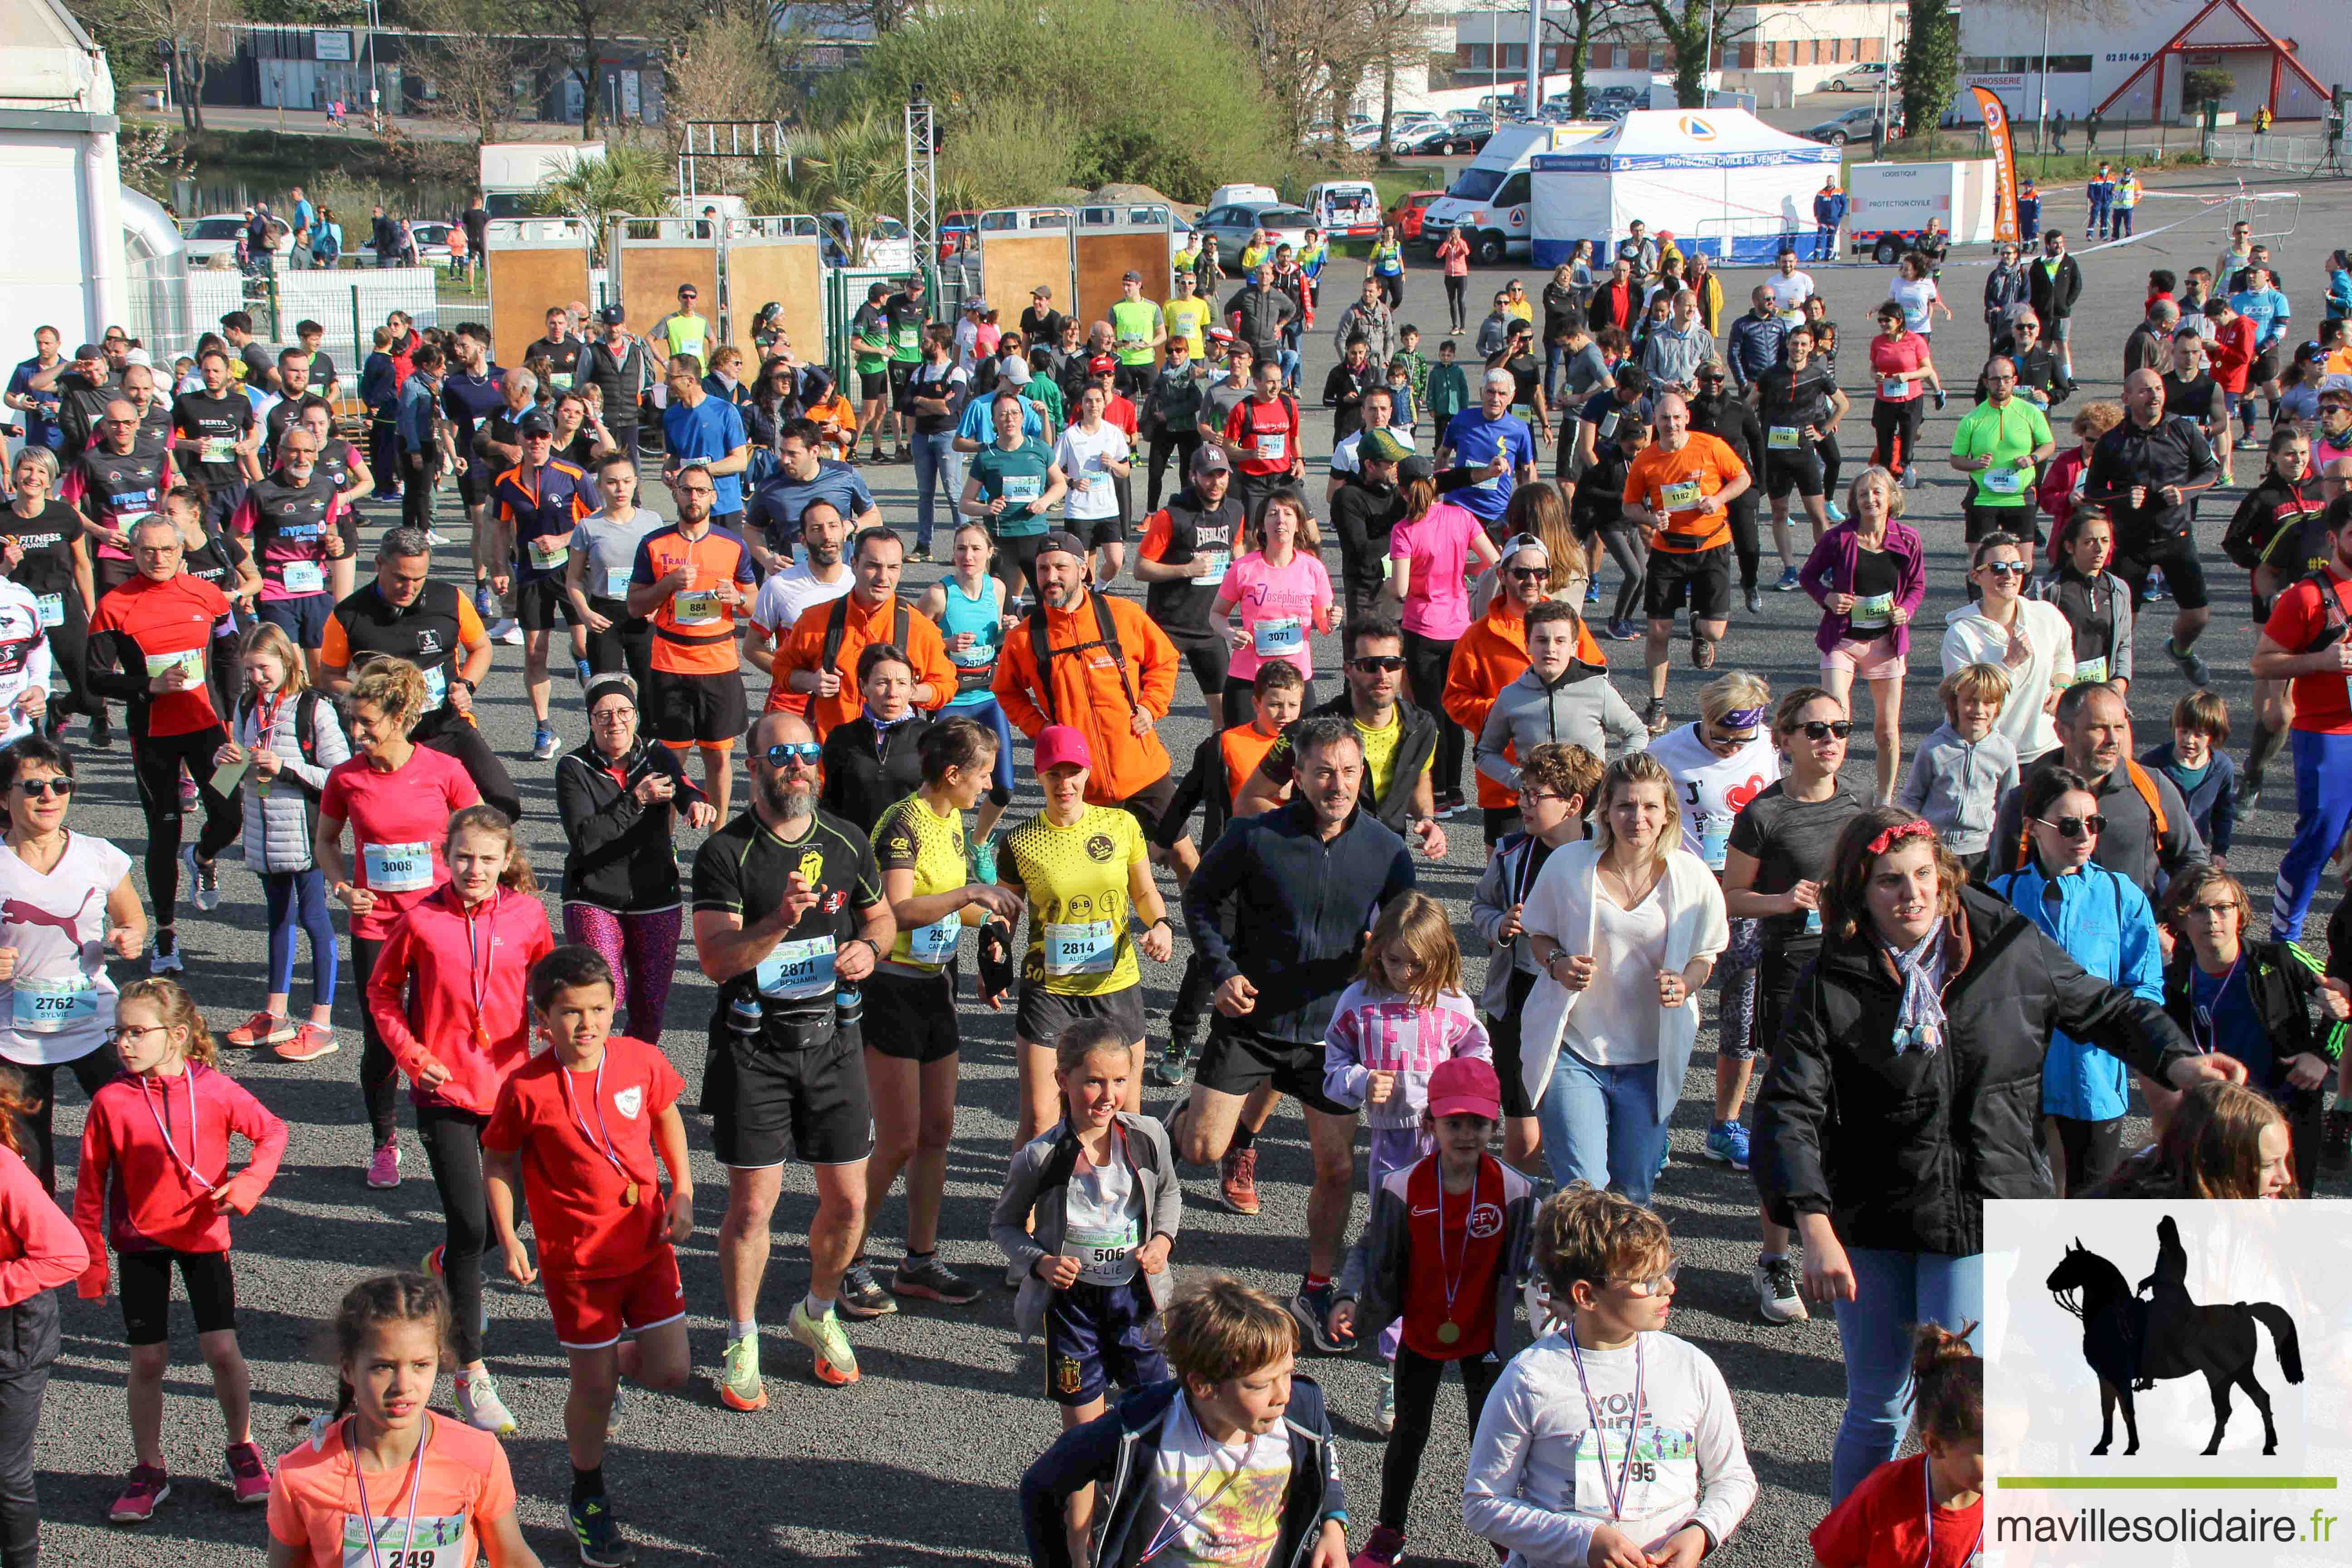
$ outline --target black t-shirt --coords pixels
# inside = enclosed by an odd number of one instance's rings
[[[1836,838],[1849,819],[1864,812],[1867,805],[1860,794],[1841,780],[1828,800],[1804,803],[1789,798],[1780,781],[1770,784],[1740,810],[1732,826],[1729,847],[1756,859],[1759,868],[1751,890],[1762,894],[1786,893],[1801,880],[1826,881]],[[1808,958],[1822,936],[1811,910],[1767,918],[1760,923],[1766,954],[1786,955],[1800,948]]]
[[[487,226],[490,216],[479,205],[467,208],[461,214],[460,222],[466,233],[469,250],[474,257],[478,258],[482,255],[486,241]]]
[[[1514,382],[1512,411],[1515,416],[1532,418],[1536,391],[1541,380],[1542,362],[1530,353],[1513,357],[1506,361],[1504,366],[1512,375]]]
[[[152,403],[143,416],[134,439],[133,455],[148,461],[159,461],[171,447],[173,431],[173,414],[169,404]]]
[[[274,378],[277,367],[276,355],[267,345],[256,339],[247,341],[237,352],[244,369],[244,381],[246,384],[266,390],[275,390]]]
[[[188,575],[209,583],[226,596],[237,592],[240,566],[250,558],[250,552],[244,542],[233,535],[226,535],[206,530],[204,545],[184,551],[183,571]]]
[[[1595,439],[1594,458],[1579,478],[1571,505],[1571,522],[1575,529],[1588,533],[1599,528],[1617,525],[1623,521],[1622,496],[1630,462],[1621,440],[1612,437]],[[1631,413],[1620,407],[1616,409],[1621,420]],[[1601,395],[1613,405],[1613,395]]]
[[[767,828],[753,811],[747,810],[709,837],[696,856],[692,870],[693,910],[737,914],[748,928],[782,905],[791,876],[799,871],[820,894],[818,902],[803,913],[763,966],[772,974],[768,1007],[789,1014],[834,1005],[830,957],[860,931],[863,911],[884,900],[881,876],[869,839],[845,820],[819,809],[799,839],[788,842]],[[714,1016],[721,1018],[735,999],[761,994],[759,970],[734,976],[719,987]],[[798,997],[776,994],[793,989],[798,978],[814,994]]]
[[[25,555],[8,575],[37,598],[58,595],[71,598],[77,625],[82,605],[75,575],[71,542],[83,534],[80,522],[72,507],[51,497],[39,513],[27,521],[11,510],[0,515],[0,534],[16,541]],[[58,607],[63,612],[64,597]]]
[[[1858,601],[1894,595],[1899,588],[1900,566],[1893,554],[1883,549],[1873,551],[1857,549],[1852,593]],[[1891,626],[1891,617],[1874,614],[1866,619],[1858,612],[1853,622],[1853,629],[1858,634],[1876,635]]]
[[[202,391],[182,394],[174,401],[174,427],[179,438],[194,443],[235,442],[242,439],[254,425],[253,406],[242,391],[232,388],[219,397]],[[225,460],[205,460],[201,448],[184,467],[211,489],[235,484],[243,478],[237,458],[233,454]]]
[[[1810,429],[1826,426],[1833,408],[1829,394],[1834,387],[1834,374],[1816,361],[1810,361],[1801,373],[1782,364],[1772,367],[1755,379],[1759,389],[1759,419],[1766,431],[1766,456],[1790,452],[1792,448],[1773,447],[1771,434],[1773,426],[1796,428],[1798,447],[1792,450],[1811,451],[1813,444]]]
[[[550,359],[554,380],[549,390],[553,393],[571,389],[576,383],[581,355],[584,345],[580,340],[568,337],[559,342],[543,338],[528,346],[524,353],[525,362],[543,354]]]
[[[2214,407],[2217,384],[2211,374],[2201,374],[2192,380],[2184,381],[2175,373],[2161,377],[2165,396],[2165,415],[2187,417],[2204,427],[2213,427],[2215,419]]]

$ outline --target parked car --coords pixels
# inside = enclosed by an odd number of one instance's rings
[[[1442,128],[1445,122],[1440,117],[1427,110],[1400,111],[1390,120],[1389,128],[1392,142],[1401,143],[1409,138],[1417,136],[1433,128]]]
[[[1479,100],[1478,110],[1496,119],[1508,120],[1519,118],[1527,114],[1527,100],[1523,95],[1516,93],[1486,95]]]
[[[1395,226],[1400,241],[1416,241],[1422,237],[1425,213],[1430,205],[1442,197],[1444,193],[1441,190],[1424,190],[1407,193],[1387,214],[1387,220]]]
[[[1496,118],[1491,112],[1483,110],[1454,110],[1447,111],[1444,117],[1446,124],[1458,128],[1468,128],[1484,126],[1491,130]]]
[[[1889,64],[1884,60],[1854,63],[1844,67],[1822,84],[1822,90],[1840,92],[1874,91],[1886,83],[1889,78]]]
[[[1287,243],[1297,248],[1305,244],[1305,230],[1313,224],[1313,217],[1303,208],[1279,202],[1247,201],[1213,206],[1202,214],[1196,226],[1200,232],[1216,237],[1221,262],[1230,270],[1238,271],[1241,255],[1255,229],[1264,228],[1273,244]]]
[[[1808,139],[1832,146],[1843,146],[1853,142],[1871,142],[1877,133],[1879,125],[1878,111],[1874,106],[1864,104],[1798,132]]]
[[[865,237],[864,255],[856,264],[862,267],[908,272],[914,268],[913,241],[902,220],[887,216],[877,219]],[[835,210],[817,215],[820,228],[821,258],[825,266],[843,267],[851,265],[847,242],[848,231],[846,216]]]
[[[437,220],[411,220],[411,228],[416,241],[417,264],[421,266],[447,266],[451,259],[448,237],[452,225]],[[372,236],[360,241],[356,253],[367,258],[372,266],[374,254]]]
[[[247,219],[243,214],[215,214],[180,221],[184,252],[192,267],[209,267],[216,264],[234,265],[238,243],[244,235]],[[289,231],[288,224],[273,215],[269,219],[269,231],[274,250]]]
[[[1433,127],[1406,142],[1399,142],[1396,150],[1401,153],[1427,156],[1449,156],[1482,150],[1494,133],[1494,125],[1485,117],[1479,116],[1467,125],[1444,124]]]

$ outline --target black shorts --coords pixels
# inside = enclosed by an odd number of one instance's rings
[[[322,646],[325,628],[336,603],[332,593],[318,593],[277,599],[262,599],[256,608],[260,622],[280,627],[299,648],[317,649]]]
[[[1160,825],[1173,803],[1178,790],[1178,783],[1171,773],[1164,773],[1159,780],[1117,804],[1137,819],[1148,842],[1156,842]]]
[[[861,985],[865,1012],[860,1029],[865,1044],[885,1056],[927,1065],[958,1054],[960,1047],[951,970],[920,977],[877,970]]]
[[[464,470],[457,475],[459,493],[463,504],[467,510],[488,503],[496,479],[487,460],[477,457],[469,457]]]
[[[1768,498],[1776,500],[1785,499],[1792,490],[1808,499],[1822,496],[1824,489],[1822,466],[1819,454],[1808,448],[1796,451],[1768,452],[1765,458],[1766,491]]]
[[[1299,1044],[1270,1039],[1252,1032],[1220,1013],[1213,1016],[1208,1037],[1195,1070],[1195,1082],[1202,1088],[1244,1098],[1265,1083],[1321,1112],[1337,1116],[1353,1115],[1356,1109],[1330,1100],[1323,1090],[1323,1047],[1320,1041]]]
[[[1088,542],[1091,547],[1124,542],[1127,537],[1127,523],[1123,515],[1097,520],[1091,523]]]
[[[1494,1068],[1499,1080],[1501,1107],[1506,1118],[1531,1118],[1536,1112],[1525,1088],[1521,1068],[1521,1019],[1537,976],[1514,968],[1507,980],[1505,1009],[1501,1016],[1488,1016],[1486,1025]],[[1506,953],[1496,952],[1489,962],[1507,962]]]
[[[871,372],[858,371],[858,378],[861,401],[885,400],[891,396],[891,377],[887,370]]]
[[[1045,1341],[1047,1397],[1059,1405],[1079,1406],[1103,1395],[1111,1382],[1129,1390],[1171,1376],[1161,1349],[1156,1311],[1141,1274],[1121,1286],[1108,1287],[1081,1282],[1050,1294],[1045,1312]]]
[[[2252,391],[2277,379],[2281,372],[2276,348],[2272,348],[2258,354],[2249,368],[2247,375],[2247,388]]]
[[[1652,619],[1673,619],[1686,602],[1694,620],[1721,620],[1728,617],[1731,603],[1731,547],[1727,544],[1696,552],[1650,551],[1647,560],[1643,595],[1645,615]]]
[[[1131,1046],[1145,1041],[1143,990],[1139,984],[1113,992],[1087,995],[1062,994],[1024,980],[1019,994],[1014,1028],[1018,1038],[1041,1047],[1053,1047],[1064,1030],[1076,1024],[1103,1022],[1120,1031],[1120,1038]]]
[[[860,1027],[839,1028],[828,1012],[812,1015],[812,1023],[800,1026],[771,1015],[761,1040],[749,1049],[738,1044],[722,1004],[711,1021],[701,1104],[711,1114],[713,1151],[719,1163],[733,1169],[762,1169],[782,1165],[789,1156],[807,1164],[844,1164],[864,1160],[871,1152],[874,1141]],[[795,1049],[797,1037],[811,1042]]]
[[[903,404],[914,372],[921,362],[915,360],[893,360],[888,364],[887,372],[890,398],[894,406]]]
[[[199,1334],[236,1330],[235,1289],[228,1252],[190,1253],[166,1249],[118,1253],[119,1282],[127,1343],[134,1347],[165,1342],[168,1339],[168,1308],[173,1264],[177,1261]]]
[[[525,631],[551,630],[559,620],[566,628],[579,624],[578,616],[566,592],[563,575],[555,574],[526,578],[518,574],[513,595],[516,620]]]
[[[2179,610],[2204,608],[2210,601],[2201,561],[2192,534],[2183,534],[2166,541],[2151,542],[2137,546],[2128,556],[2118,551],[2108,569],[2130,586],[2135,612],[2142,604],[2150,569],[2161,569],[2167,589]]]
[[[737,740],[749,726],[749,710],[740,670],[703,673],[674,672],[655,668],[649,671],[649,688],[644,707],[651,711],[655,737],[668,745],[715,744]]]
[[[998,539],[992,572],[1004,584],[1008,601],[1034,591],[1034,563],[1045,536],[1038,534]]]

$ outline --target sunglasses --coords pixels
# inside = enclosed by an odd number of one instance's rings
[[[822,746],[814,742],[778,742],[766,747],[763,755],[769,766],[780,770],[795,763],[807,768],[815,768],[822,755]]]
[[[1508,575],[1516,581],[1537,582],[1548,580],[1550,574],[1549,567],[1508,568]]]
[[[1831,736],[1843,741],[1851,735],[1853,726],[1850,721],[1842,720],[1830,721],[1805,721],[1796,726],[1810,741],[1819,742]]]
[[[2029,574],[2030,569],[2026,564],[2021,563],[1998,562],[1988,563],[1979,569],[1998,577],[2004,577],[2014,575],[2022,577]]]
[[[2107,820],[2101,815],[2095,814],[2087,816],[2068,816],[2054,820],[2036,818],[2037,824],[2053,827],[2063,838],[2070,841],[2088,836],[2095,837],[2104,832]]]
[[[1401,656],[1368,656],[1349,660],[1351,668],[1367,674],[1402,671],[1406,667],[1406,660]]]
[[[44,799],[51,796],[70,797],[74,791],[74,782],[69,778],[60,776],[47,779],[18,780],[16,787],[29,799]]]

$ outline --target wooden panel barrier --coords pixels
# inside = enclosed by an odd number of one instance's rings
[[[493,356],[502,363],[520,364],[523,347],[543,336],[547,308],[590,297],[590,253],[586,227],[568,219],[532,219],[492,222],[486,236],[488,283]]]

